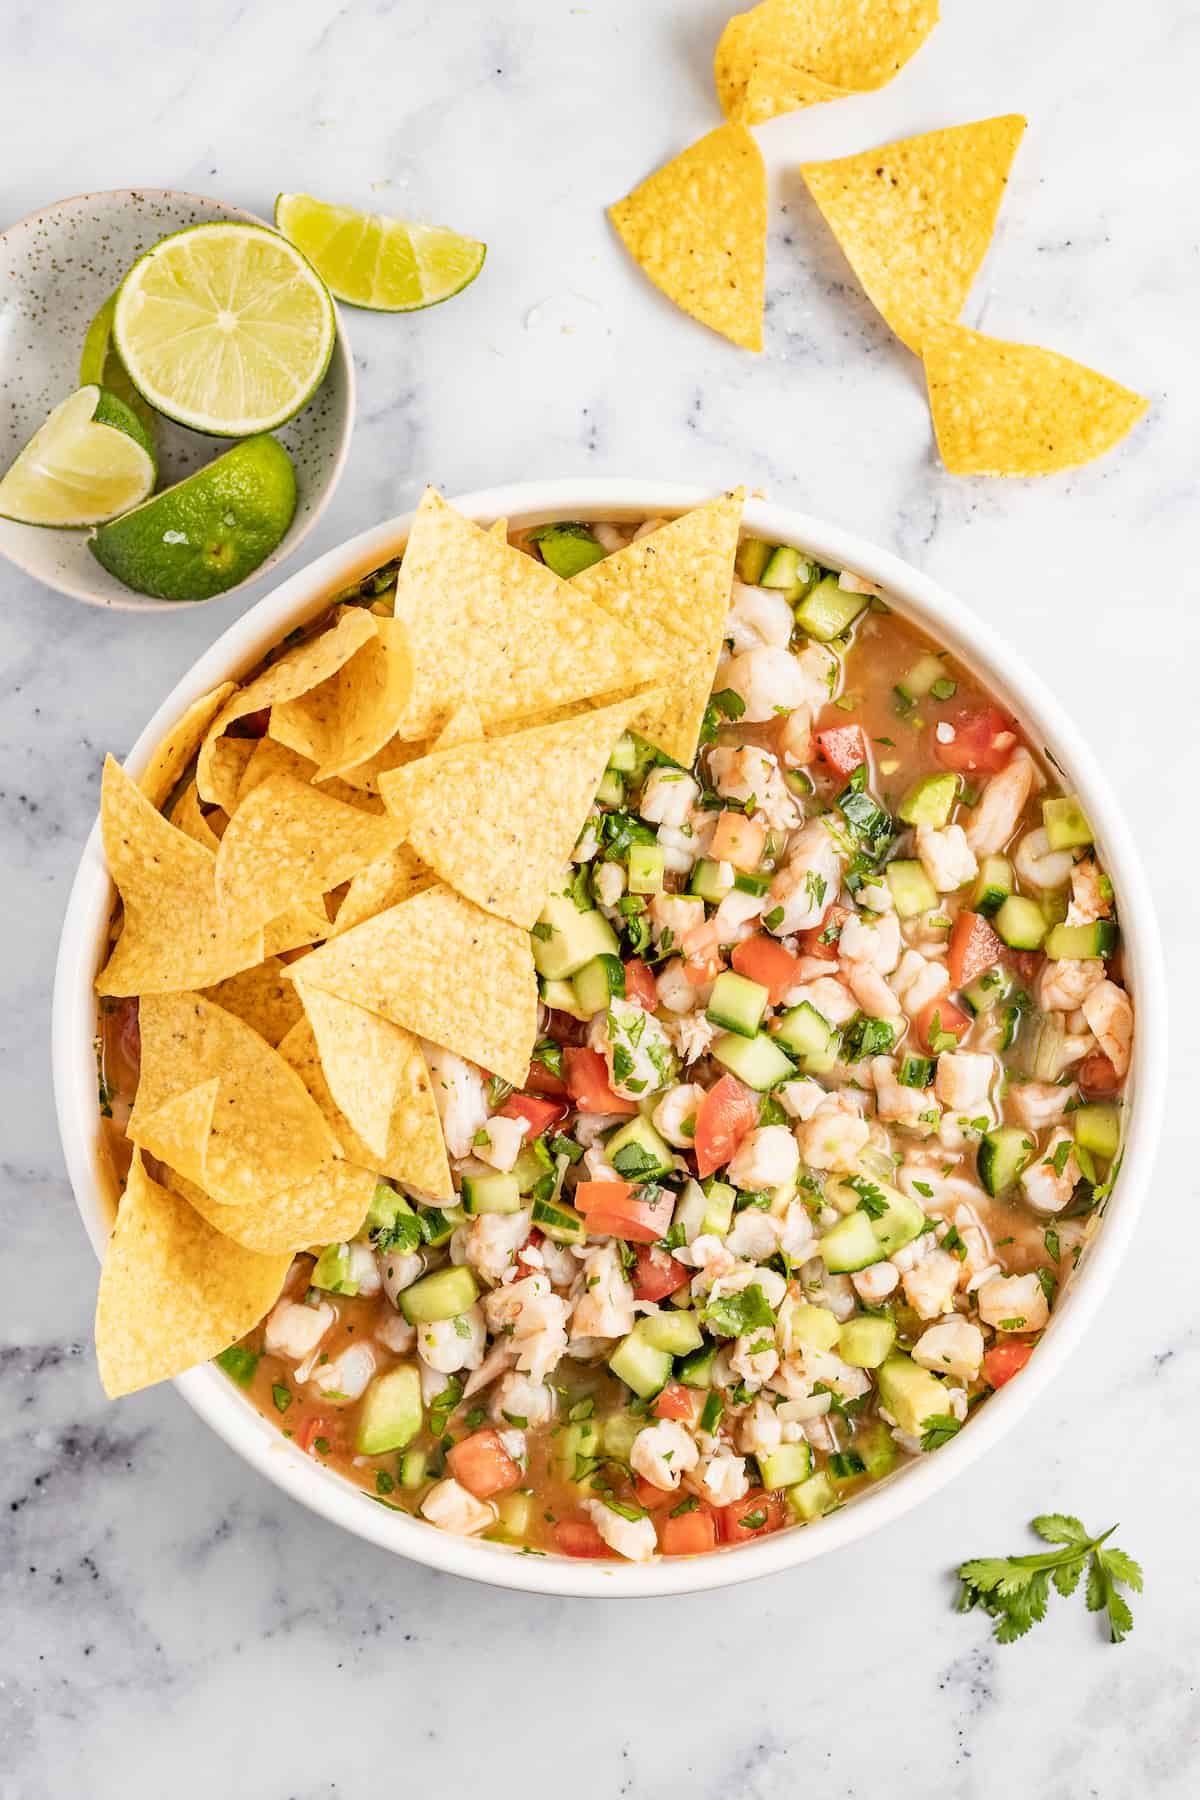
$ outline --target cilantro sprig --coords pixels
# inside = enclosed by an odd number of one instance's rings
[[[1093,1538],[1075,1516],[1049,1513],[1032,1519],[1032,1529],[1047,1543],[1061,1548],[1005,1558],[982,1558],[964,1562],[957,1571],[961,1583],[958,1610],[965,1612],[978,1605],[995,1620],[995,1637],[999,1643],[1015,1642],[1045,1617],[1051,1582],[1064,1598],[1074,1593],[1086,1568],[1086,1600],[1089,1611],[1105,1613],[1111,1643],[1121,1643],[1132,1628],[1132,1613],[1121,1587],[1140,1593],[1144,1582],[1139,1564],[1122,1551],[1107,1544],[1117,1525]]]

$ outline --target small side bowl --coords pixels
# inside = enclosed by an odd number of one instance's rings
[[[0,232],[0,470],[6,469],[55,405],[79,387],[79,361],[88,325],[136,259],[162,237],[189,225],[227,219],[274,226],[243,209],[185,191],[142,188],[89,193],[58,201]],[[275,433],[297,466],[298,502],[294,520],[279,546],[239,587],[256,580],[294,553],[321,515],[337,487],[349,449],[355,413],[355,376],[341,311],[327,376],[310,404]],[[196,602],[172,602],[138,594],[109,574],[88,550],[88,532],[42,528],[0,519],[0,554],[45,585],[89,603],[130,611],[170,611]],[[160,417],[156,422],[161,488],[180,480],[230,448],[233,440],[201,436]]]
[[[1096,759],[1046,684],[961,602],[902,560],[852,532],[797,512],[752,499],[745,508],[744,527],[754,536],[789,545],[880,584],[890,604],[973,669],[1028,730],[1036,744],[1050,746],[1068,785],[1080,794],[1114,885],[1123,927],[1126,965],[1138,1012],[1123,1167],[1098,1234],[1056,1309],[1036,1354],[1019,1378],[991,1396],[965,1430],[939,1450],[907,1466],[827,1518],[741,1546],[694,1558],[664,1559],[648,1566],[538,1555],[441,1531],[375,1501],[291,1444],[214,1365],[192,1369],[174,1383],[193,1409],[255,1469],[314,1511],[371,1543],[434,1568],[502,1587],[558,1595],[631,1598],[703,1591],[781,1572],[867,1536],[933,1495],[1010,1432],[1073,1353],[1116,1278],[1147,1191],[1164,1104],[1167,1031],[1165,982],[1157,921],[1138,850]],[[52,1024],[54,1089],[65,1160],[83,1223],[100,1258],[111,1227],[113,1196],[101,1151],[94,1040],[96,1021],[94,979],[106,941],[112,894],[97,823],[88,839],[67,906],[56,974]],[[232,625],[166,698],[128,755],[127,768],[137,777],[160,739],[194,700],[224,679],[243,678],[286,632],[324,611],[329,596],[399,553],[408,537],[411,514],[366,531],[301,570]],[[611,479],[528,482],[471,494],[453,502],[481,525],[505,516],[513,529],[563,518],[626,520],[676,514],[712,498],[708,490],[653,481]]]

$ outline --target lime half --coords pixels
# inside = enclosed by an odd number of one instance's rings
[[[156,414],[134,387],[112,341],[112,325],[117,296],[114,292],[96,314],[88,328],[80,358],[79,385],[99,384],[125,402],[137,416],[148,433],[153,439]]]
[[[286,450],[273,438],[262,434],[239,443],[202,469],[99,530],[88,545],[101,564],[121,582],[140,593],[175,601],[198,601],[224,592],[246,579],[279,544],[291,524],[296,505],[295,471]]]
[[[274,429],[308,403],[327,369],[336,331],[334,308],[324,282],[296,248],[267,227],[224,221],[190,227],[163,239],[133,266],[118,292],[113,323],[114,342],[131,379],[148,404],[179,423],[210,434],[243,437]]]
[[[0,479],[0,516],[37,526],[82,528],[108,521],[140,504],[154,489],[156,466],[152,442],[131,408],[96,384],[88,384],[57,406]]]
[[[274,215],[279,230],[308,257],[337,299],[371,310],[401,312],[425,309],[458,294],[476,278],[485,261],[486,245],[442,227],[412,223],[397,218],[326,204],[304,194],[279,194]]]

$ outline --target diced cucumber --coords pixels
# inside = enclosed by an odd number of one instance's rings
[[[673,1356],[687,1355],[700,1349],[705,1341],[695,1311],[676,1311],[645,1315],[638,1322],[634,1330],[653,1348],[666,1351]]]
[[[786,592],[793,598],[799,597],[810,577],[809,565],[800,552],[790,546],[777,546],[772,549],[764,566],[757,585]]]
[[[598,1421],[601,1446],[604,1453],[627,1462],[634,1441],[645,1426],[645,1420],[625,1410],[609,1414]]]
[[[821,1014],[806,1000],[782,1014],[776,1024],[772,1037],[790,1054],[797,1058],[806,1072],[824,1073],[836,1060],[838,1040],[837,1034]]]
[[[993,1010],[999,1002],[1007,997],[1012,987],[1012,975],[1001,965],[997,964],[983,973],[963,991],[963,999],[973,1015],[980,1016]]]
[[[932,1416],[946,1413],[948,1409],[945,1389],[939,1378],[915,1363],[908,1356],[894,1351],[880,1367],[876,1378],[880,1403],[891,1416],[900,1430],[915,1436],[920,1436],[925,1421]]]
[[[816,584],[795,610],[796,624],[811,637],[827,643],[845,632],[868,604],[869,596],[840,588],[836,576],[827,575]]]
[[[909,1054],[905,1054],[899,1068],[897,1078],[900,1085],[916,1089],[924,1089],[930,1086],[934,1078],[935,1070],[935,1059]]]
[[[735,1033],[724,1033],[713,1042],[710,1053],[716,1061],[756,1091],[765,1091],[794,1077],[796,1070],[792,1062],[770,1037],[761,1032],[752,1038],[742,1037]]]
[[[1090,1153],[1109,1163],[1116,1155],[1120,1144],[1121,1130],[1121,1109],[1117,1104],[1093,1102],[1081,1106],[1070,1116],[1076,1144]]]
[[[742,871],[738,871],[734,877],[734,889],[739,892],[743,892],[758,897],[766,895],[770,886],[770,877]]]
[[[532,1222],[551,1240],[561,1244],[582,1244],[587,1238],[586,1222],[574,1208],[563,1202],[539,1199],[535,1199],[532,1206]]]
[[[537,544],[543,561],[561,579],[567,580],[605,557],[606,551],[585,524],[572,521],[563,521],[539,527],[530,537]]]
[[[880,1366],[892,1349],[897,1333],[892,1320],[882,1317],[862,1315],[851,1318],[841,1326],[838,1347],[838,1353],[844,1362],[861,1369],[873,1369]]]
[[[532,1144],[526,1143],[522,1147],[514,1164],[512,1172],[518,1183],[519,1192],[527,1197],[539,1180],[552,1171],[552,1164],[548,1158],[548,1153],[544,1156],[538,1154],[538,1150]]]
[[[356,1450],[360,1455],[376,1456],[404,1449],[419,1432],[424,1421],[419,1372],[412,1365],[402,1364],[375,1377],[368,1386],[362,1402],[356,1434]]]
[[[1061,889],[1045,892],[1040,897],[1039,903],[1048,926],[1053,926],[1065,922],[1068,916],[1070,903],[1067,889]]]
[[[637,740],[629,732],[622,732],[610,754],[608,766],[627,776],[637,770],[639,759]]]
[[[310,1286],[326,1291],[351,1296],[357,1295],[358,1287],[350,1273],[350,1252],[348,1243],[336,1243],[325,1246],[318,1257],[309,1278]]]
[[[556,894],[548,897],[539,919],[532,932],[532,952],[538,973],[546,980],[559,980],[572,976],[596,955],[619,953],[618,939],[605,917],[596,909],[580,911],[569,894]]]
[[[906,793],[897,810],[898,816],[903,822],[915,826],[942,827],[947,823],[954,806],[958,788],[958,778],[953,772],[943,772],[922,777]]]
[[[400,1311],[410,1324],[434,1322],[458,1316],[468,1311],[478,1298],[479,1289],[472,1271],[465,1265],[456,1265],[438,1270],[422,1278],[400,1294]]]
[[[870,1184],[869,1192],[846,1181],[826,1181],[825,1197],[827,1202],[841,1209],[858,1208],[861,1215],[868,1218],[872,1232],[883,1255],[890,1256],[918,1237],[925,1228],[926,1217],[918,1202],[882,1178],[873,1174],[859,1179]],[[865,1205],[869,1198],[870,1210]]]
[[[665,851],[659,844],[634,844],[629,848],[627,883],[629,893],[651,895],[661,892],[664,886],[665,864]]]
[[[775,547],[762,540],[746,537],[739,542],[735,556],[735,572],[739,580],[749,585],[758,585]]]
[[[877,1420],[869,1424],[859,1421],[854,1435],[853,1446],[863,1461],[866,1473],[876,1479],[889,1472],[896,1465],[898,1450],[890,1432],[883,1422]]]
[[[407,1450],[400,1460],[399,1470],[400,1486],[407,1491],[414,1491],[422,1486],[426,1479],[428,1457],[424,1450]]]
[[[1033,1078],[1044,1083],[1055,1080],[1062,1066],[1062,1055],[1066,1037],[1066,1026],[1064,1014],[1052,1012],[1036,1018],[1036,1034],[1030,1065]]]
[[[971,898],[971,908],[989,918],[993,917],[1005,900],[1014,890],[1014,881],[1012,865],[1006,857],[999,855],[984,856],[980,864],[978,877]]]
[[[1013,1126],[1000,1126],[982,1136],[977,1148],[977,1168],[981,1184],[990,1195],[999,1196],[1014,1186],[1036,1152],[1036,1144],[1025,1130]]]
[[[840,1503],[838,1492],[828,1472],[820,1471],[802,1482],[788,1489],[786,1496],[790,1510],[797,1521],[803,1523],[810,1522],[834,1510]]]
[[[644,1181],[669,1172],[673,1167],[673,1151],[657,1131],[649,1118],[638,1115],[616,1130],[605,1144],[605,1156],[623,1180]]]
[[[904,919],[935,909],[938,904],[938,893],[919,860],[897,859],[888,864],[885,870],[885,876],[897,914]]]
[[[1117,946],[1118,928],[1112,919],[1100,919],[1090,923],[1079,925],[1054,924],[1046,938],[1044,948],[1046,956],[1051,959],[1106,959],[1112,956]]]
[[[677,1370],[678,1379],[687,1386],[703,1390],[711,1389],[713,1368],[718,1346],[710,1341],[683,1358]]]
[[[719,904],[733,888],[735,879],[732,865],[728,862],[702,858],[696,864],[690,879],[690,890],[693,895],[713,904]]]
[[[463,1175],[461,1184],[464,1209],[471,1215],[488,1214],[511,1214],[521,1210],[522,1200],[518,1178],[515,1173],[497,1171],[487,1175]]]
[[[598,1012],[606,1010],[613,995],[624,999],[626,986],[624,966],[618,955],[606,953],[589,960],[572,978],[571,983],[578,1006],[585,1017],[590,1018]]]
[[[736,1202],[736,1191],[732,1185],[714,1176],[706,1178],[703,1184],[703,1192],[705,1196],[705,1209],[702,1222],[702,1233],[724,1237],[730,1228]]]
[[[599,1453],[601,1438],[598,1424],[593,1418],[585,1421],[567,1423],[553,1438],[553,1458],[560,1474],[569,1480],[573,1480],[577,1456],[592,1457]]]
[[[838,1342],[841,1328],[833,1313],[826,1308],[804,1301],[793,1302],[790,1314],[790,1328],[792,1340],[804,1346],[822,1351],[831,1351]]]
[[[606,769],[597,788],[595,798],[598,805],[616,808],[620,808],[623,804],[625,796],[625,784],[621,774],[611,767]]]
[[[669,1352],[657,1348],[646,1341],[636,1328],[619,1343],[609,1360],[609,1367],[614,1375],[627,1384],[640,1398],[648,1400],[657,1395],[670,1379],[672,1370],[672,1358]]]
[[[542,979],[539,984],[540,997],[547,1007],[564,1012],[582,1022],[587,1022],[591,1016],[580,1004],[572,979],[552,980]]]
[[[459,1207],[431,1207],[421,1206],[418,1210],[426,1240],[430,1248],[440,1248],[448,1242],[457,1224],[461,1223],[465,1215]]]
[[[884,1259],[886,1253],[879,1245],[870,1220],[864,1212],[855,1210],[844,1217],[819,1240],[818,1249],[829,1273],[852,1273],[873,1265]]]
[[[804,1442],[779,1444],[774,1450],[757,1454],[757,1459],[764,1489],[772,1490],[793,1487],[807,1480],[811,1474],[813,1461],[811,1446]]]
[[[705,1014],[713,1023],[752,1039],[757,1033],[769,1002],[769,989],[730,970],[724,970],[715,979]]]
[[[994,929],[1006,945],[1019,950],[1035,950],[1039,948],[1046,934],[1046,922],[1042,909],[1031,899],[1013,894],[1006,897],[999,907],[993,919]]]
[[[927,653],[922,655],[896,685],[897,692],[907,701],[914,702],[925,697],[932,691],[934,684],[944,678],[945,668],[942,659],[934,653]]]
[[[1092,845],[1094,832],[1077,795],[1047,798],[1042,801],[1043,822],[1050,850],[1061,850]]]

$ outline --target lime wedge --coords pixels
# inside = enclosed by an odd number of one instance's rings
[[[93,318],[86,334],[80,360],[79,377],[80,385],[98,384],[121,399],[137,416],[148,433],[153,439],[156,415],[134,386],[112,342],[112,325],[117,295],[113,293]]]
[[[121,400],[94,383],[84,386],[55,408],[0,480],[0,516],[24,523],[52,527],[82,528],[107,521],[140,504],[152,492],[157,473],[152,441],[133,412]]]
[[[101,564],[120,581],[138,592],[174,601],[200,601],[224,592],[246,579],[279,544],[291,524],[296,505],[296,477],[289,455],[274,438],[262,434],[243,441],[200,470],[98,531],[88,545]]]
[[[279,194],[274,217],[278,229],[307,256],[338,300],[372,310],[400,312],[425,309],[458,294],[476,278],[485,261],[486,245],[442,227],[412,223],[397,218],[326,204],[304,194]]]
[[[183,425],[214,435],[242,437],[274,429],[308,403],[323,377],[333,348],[336,326],[333,304],[322,280],[295,247],[267,227],[225,221],[190,227],[163,239],[133,266],[118,292],[112,330],[116,347],[132,382],[150,405]]]

